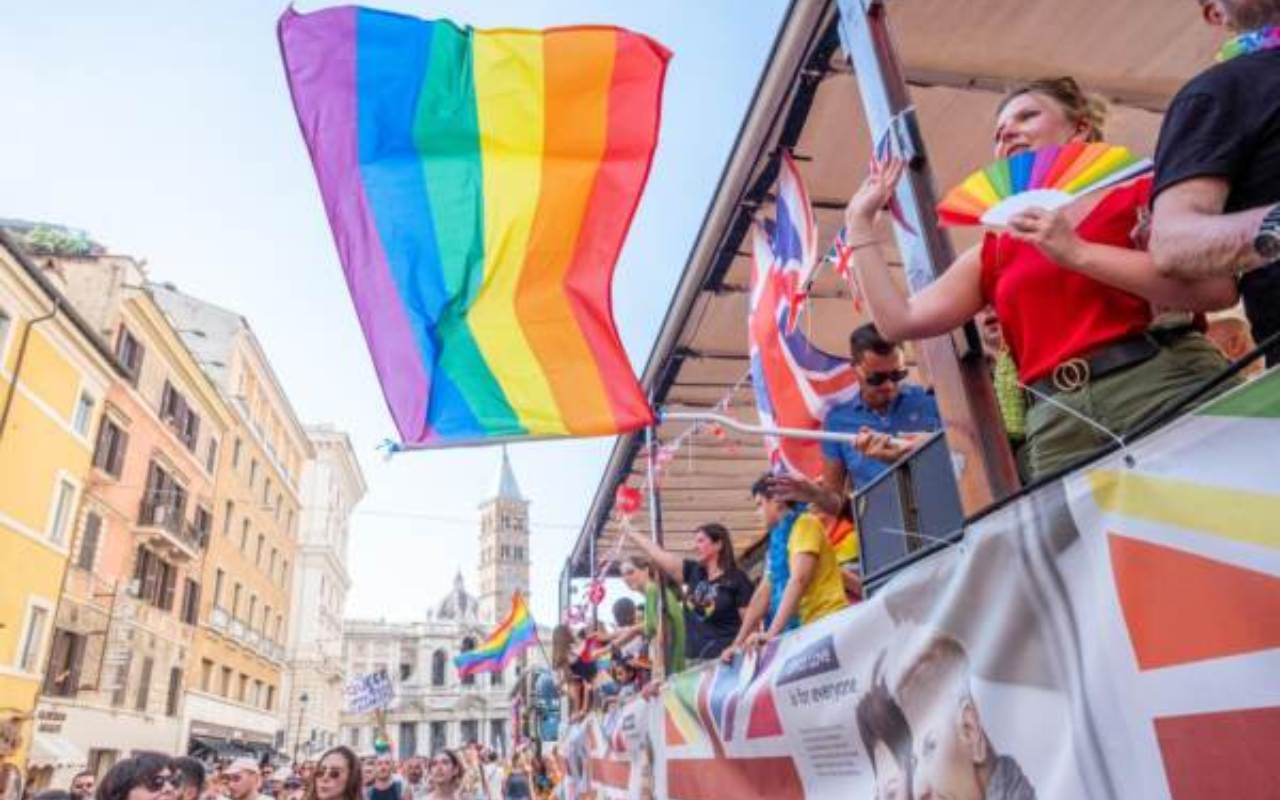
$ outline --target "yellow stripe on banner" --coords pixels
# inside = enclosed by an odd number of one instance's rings
[[[542,34],[514,31],[475,33],[473,41],[475,90],[481,146],[485,225],[484,279],[468,314],[468,324],[487,363],[523,426],[532,434],[553,435],[568,432],[548,381],[516,318],[515,296],[525,259],[530,230],[539,201],[545,128],[543,44]]]
[[[1280,550],[1280,496],[1235,489],[1210,486],[1189,481],[1157,477],[1113,470],[1094,470],[1087,473],[1095,501],[1106,512],[1174,525],[1222,538]]]

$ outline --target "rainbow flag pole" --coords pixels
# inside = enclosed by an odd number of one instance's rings
[[[477,648],[460,654],[452,660],[461,677],[487,672],[496,672],[504,669],[510,662],[535,644],[541,646],[534,621],[523,596],[518,591],[512,595],[511,610],[502,623]]]

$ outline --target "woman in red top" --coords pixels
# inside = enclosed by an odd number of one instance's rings
[[[879,331],[890,340],[922,339],[950,332],[991,304],[996,310],[1005,340],[1034,402],[1027,416],[1027,461],[1031,479],[1060,470],[1111,440],[1107,435],[1054,404],[1064,405],[1120,436],[1147,418],[1173,406],[1227,364],[1214,347],[1188,324],[1154,331],[1152,307],[1204,312],[1233,305],[1238,295],[1231,278],[1211,278],[1193,282],[1161,277],[1136,238],[1149,200],[1150,176],[1140,177],[1109,191],[1091,194],[1060,210],[1030,209],[1012,218],[1007,233],[987,233],[982,243],[965,252],[928,288],[907,298],[896,286],[875,244],[874,221],[891,196],[905,166],[895,159],[876,165],[847,206],[846,224],[862,293]],[[1002,159],[1026,150],[1102,138],[1103,106],[1084,95],[1071,78],[1034,81],[1008,94],[999,109],[994,132],[995,156]]]

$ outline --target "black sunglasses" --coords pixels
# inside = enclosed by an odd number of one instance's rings
[[[176,789],[182,786],[183,782],[183,777],[179,774],[158,774],[148,779],[145,785],[147,789],[152,792],[159,792],[163,790],[166,785]]]
[[[862,380],[870,386],[877,387],[889,382],[897,383],[902,381],[908,377],[908,371],[904,369],[899,369],[894,371],[884,372],[876,372],[870,373]]]
[[[316,770],[315,774],[317,778],[327,778],[331,780],[338,780],[344,776],[344,769],[336,766],[332,766],[327,768],[321,767]]]

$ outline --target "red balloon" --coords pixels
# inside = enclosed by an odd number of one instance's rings
[[[618,512],[624,516],[629,516],[639,510],[642,498],[639,489],[626,485],[620,485],[616,491],[615,496],[615,507]]]
[[[605,596],[605,588],[602,581],[594,580],[590,585],[588,592],[588,599],[592,606],[598,606],[603,600]]]

